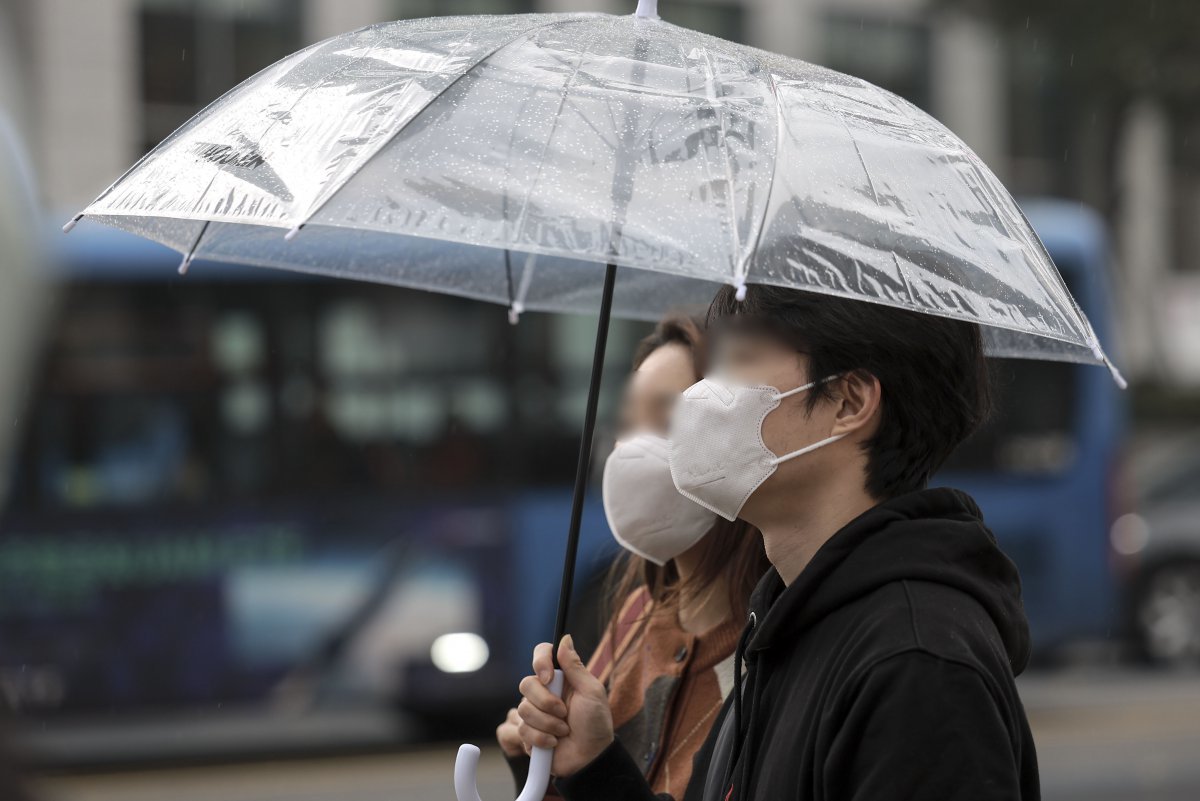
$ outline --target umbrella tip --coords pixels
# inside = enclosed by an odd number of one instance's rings
[[[68,234],[73,230],[84,215],[81,213],[76,215],[63,226],[62,230],[64,234]]]
[[[747,286],[744,281],[740,281],[735,287],[735,299],[739,302],[746,300]]]
[[[192,254],[189,253],[183,257],[178,268],[179,275],[186,276],[193,258]]]
[[[297,236],[303,226],[302,223],[295,226],[288,231],[285,235],[285,240],[290,242]]]
[[[657,0],[638,0],[635,16],[641,18],[656,20],[660,18],[657,12]]]
[[[511,325],[517,325],[520,317],[524,310],[523,304],[518,301],[514,301],[510,306],[508,312],[508,320]]]
[[[1117,367],[1103,350],[1098,341],[1093,334],[1091,345],[1093,353],[1099,363],[1106,367],[1111,372],[1109,373],[1120,390],[1126,390],[1128,387],[1128,383]]]
[[[1128,383],[1118,368],[1113,364],[1111,360],[1105,357],[1105,363],[1108,368],[1113,379],[1120,390],[1124,390],[1128,389]]]

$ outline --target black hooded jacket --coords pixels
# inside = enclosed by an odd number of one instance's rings
[[[735,687],[696,758],[685,801],[879,801],[897,799],[1028,801],[1040,797],[1035,748],[1014,680],[1029,659],[1029,639],[1016,568],[1000,551],[972,499],[953,489],[930,489],[905,495],[875,506],[835,534],[789,587],[771,569],[753,592],[749,620],[740,642]],[[651,801],[655,799],[632,758],[616,742],[587,766],[556,784],[568,801]]]

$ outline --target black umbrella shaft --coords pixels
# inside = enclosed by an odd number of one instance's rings
[[[588,395],[574,486],[571,515],[560,590],[553,643],[554,661],[557,666],[557,646],[564,635],[572,592],[582,515],[588,480],[599,395],[607,342],[617,265],[609,263],[606,269],[598,322]]]

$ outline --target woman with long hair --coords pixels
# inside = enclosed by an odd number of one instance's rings
[[[733,653],[745,619],[750,592],[769,566],[758,530],[741,521],[728,522],[678,494],[670,477],[665,438],[672,408],[681,393],[705,375],[706,354],[702,323],[681,314],[666,317],[638,346],[622,406],[619,441],[605,464],[603,487],[604,505],[609,525],[625,552],[614,564],[608,587],[609,615],[605,633],[587,667],[607,686],[616,735],[641,764],[652,789],[680,799],[691,775],[692,755],[702,744],[733,683]],[[521,787],[529,764],[519,732],[521,718],[514,708],[497,730],[497,738]]]

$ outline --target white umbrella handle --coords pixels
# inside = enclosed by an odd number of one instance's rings
[[[464,743],[459,748],[455,764],[454,785],[458,801],[481,801],[477,787],[477,769],[480,753],[479,747]],[[543,801],[549,782],[553,749],[534,747],[531,754],[529,770],[525,785],[515,801]],[[561,698],[563,686],[563,672],[556,668],[548,688],[555,695]]]

